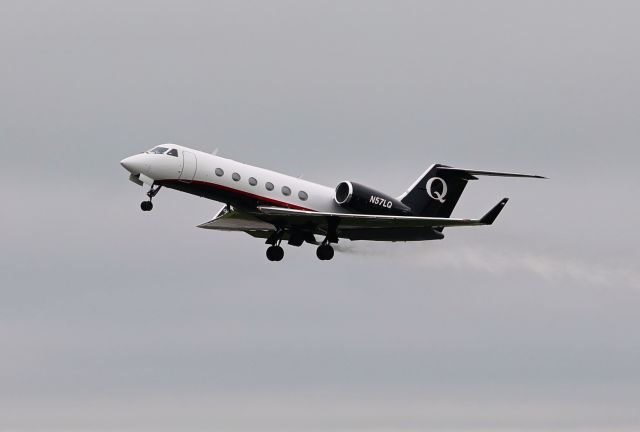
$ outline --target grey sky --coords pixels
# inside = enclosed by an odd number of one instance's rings
[[[629,1],[442,1],[225,2],[215,1],[4,1],[0,5],[0,145],[3,153],[0,264],[0,430],[276,429],[280,430],[421,429],[469,430],[567,428],[637,430],[640,426],[640,303],[638,171],[640,124],[640,3]],[[478,217],[505,195],[513,199],[492,228],[448,230],[445,242],[386,245],[344,242],[332,263],[319,263],[311,247],[287,248],[284,263],[267,263],[262,242],[245,235],[207,232],[194,228],[218,211],[220,204],[164,190],[150,215],[138,211],[144,191],[128,181],[118,160],[162,142],[174,142],[291,174],[332,186],[345,179],[358,180],[397,196],[434,161],[470,168],[510,170],[547,175],[552,180],[483,179],[469,187],[454,214]]]

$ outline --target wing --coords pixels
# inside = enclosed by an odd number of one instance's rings
[[[329,235],[333,232],[339,237],[345,237],[354,240],[375,240],[398,241],[439,239],[443,237],[438,228],[461,226],[491,225],[509,200],[505,198],[480,219],[465,219],[355,214],[296,210],[278,207],[258,207],[258,213],[249,213],[225,207],[210,221],[199,225],[200,228],[227,231],[241,231],[258,238],[268,238],[278,227],[287,231],[283,238],[288,240],[290,233],[297,232],[306,236],[305,241],[317,244],[313,234]]]
[[[267,237],[276,228],[272,224],[259,219],[247,213],[236,210],[225,206],[213,219],[198,226],[200,228],[224,231],[240,231],[245,232],[255,237]]]
[[[267,219],[275,225],[284,225],[306,227],[326,228],[331,220],[336,221],[338,230],[369,229],[407,228],[419,229],[426,228],[466,226],[491,225],[509,200],[505,198],[480,219],[464,219],[406,216],[396,216],[319,212],[298,210],[276,207],[259,207],[260,212],[265,216],[260,219]]]

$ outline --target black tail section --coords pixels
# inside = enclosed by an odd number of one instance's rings
[[[400,198],[401,202],[410,207],[415,215],[426,217],[439,217],[446,218],[450,217],[469,180],[477,180],[479,176],[488,176],[544,179],[545,177],[534,175],[488,171],[473,170],[454,168],[445,165],[435,164],[428,169]],[[491,223],[506,203],[506,198],[485,217],[487,222]]]
[[[447,166],[437,164],[430,167],[410,188],[405,194],[400,197],[402,203],[410,207],[414,213],[419,216],[430,217],[450,217],[469,180],[475,180],[477,178],[465,172],[452,171],[446,170]]]

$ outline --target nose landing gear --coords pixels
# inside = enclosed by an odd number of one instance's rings
[[[140,206],[142,211],[146,211],[144,212],[151,211],[153,208],[152,199],[158,193],[162,186],[158,186],[155,188],[152,186],[146,195],[148,196],[149,200],[147,201],[143,201]]]

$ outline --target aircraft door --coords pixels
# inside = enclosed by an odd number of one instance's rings
[[[197,159],[195,154],[187,151],[183,151],[183,166],[179,178],[181,181],[189,183],[193,181],[197,170]]]

